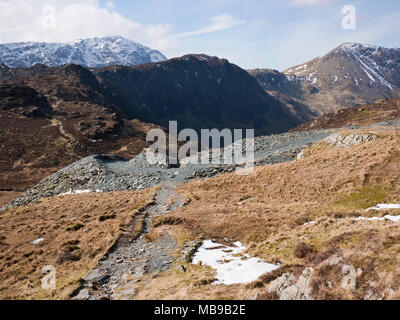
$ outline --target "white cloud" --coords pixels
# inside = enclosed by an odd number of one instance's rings
[[[115,5],[113,1],[108,1],[105,3],[106,7],[107,7],[111,9],[114,9],[115,7]]]
[[[127,18],[115,11],[112,1],[108,1],[105,7],[101,6],[98,0],[27,0],[0,0],[0,41],[5,42],[32,41],[67,42],[83,38],[120,35],[159,50],[168,55],[175,53],[178,45],[171,35],[172,26],[165,24],[141,24]],[[52,10],[42,10],[44,6],[53,6],[55,10],[55,17],[50,17]],[[55,18],[54,28],[48,28],[49,22]]]
[[[307,6],[322,5],[326,5],[334,2],[341,1],[339,0],[291,0],[290,3],[291,6]]]
[[[197,35],[209,33],[224,30],[226,30],[238,25],[243,24],[246,22],[244,21],[235,20],[232,16],[227,14],[217,16],[213,17],[210,19],[212,23],[209,26],[202,29],[190,32],[182,33],[175,36],[176,37],[184,37]]]

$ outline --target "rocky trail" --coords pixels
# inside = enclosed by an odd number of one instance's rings
[[[172,255],[177,248],[175,241],[169,236],[167,232],[162,235],[159,240],[152,242],[146,239],[146,235],[151,231],[151,219],[157,215],[161,215],[175,209],[182,204],[179,195],[174,194],[176,185],[172,183],[165,183],[161,187],[156,196],[153,204],[148,207],[143,214],[145,215],[142,231],[136,239],[132,239],[132,235],[128,231],[118,240],[109,253],[101,259],[98,266],[90,271],[83,279],[83,283],[78,293],[72,299],[83,300],[109,300],[132,299],[137,291],[138,284],[147,275],[152,274],[158,271],[164,271],[168,269],[173,265],[174,259]]]

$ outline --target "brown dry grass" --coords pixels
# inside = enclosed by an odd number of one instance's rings
[[[143,278],[139,283],[138,293],[134,298],[140,300],[186,300],[190,299],[199,300],[207,299],[224,300],[242,300],[249,299],[257,294],[258,288],[247,288],[245,284],[239,285],[213,285],[212,283],[215,279],[215,270],[207,266],[203,266],[186,263],[180,263],[186,268],[185,272],[173,268],[163,273],[159,273],[150,277]],[[173,229],[173,233],[178,230]]]
[[[82,195],[70,195],[41,200],[36,203],[5,211],[0,217],[0,245],[1,249],[0,260],[0,299],[65,299],[79,285],[79,279],[87,273],[107,251],[124,231],[129,231],[131,236],[139,232],[142,226],[143,214],[139,211],[153,201],[155,190],[151,189],[146,191],[134,192],[94,193]],[[52,292],[41,290],[42,268],[47,265],[56,266],[57,276],[57,289]],[[44,242],[34,245],[32,241],[44,237]],[[111,219],[102,219],[109,216]]]
[[[266,262],[282,262],[282,268],[248,285],[211,285],[216,272],[206,266],[197,266],[185,263],[186,273],[174,269],[147,277],[141,281],[136,299],[248,299],[260,292],[262,298],[272,299],[277,297],[265,294],[265,289],[269,282],[284,272],[293,272],[298,276],[307,265],[316,268],[313,284],[315,298],[321,299],[362,299],[368,290],[381,294],[385,293],[384,299],[400,297],[400,272],[397,267],[400,260],[400,224],[387,221],[353,221],[356,216],[382,216],[388,213],[395,215],[400,214],[399,209],[376,212],[363,210],[378,203],[400,203],[400,131],[371,129],[370,133],[378,134],[379,139],[348,148],[336,148],[319,143],[309,148],[304,159],[291,162],[256,168],[253,174],[246,176],[227,174],[211,179],[194,181],[179,186],[178,191],[184,199],[191,199],[187,206],[153,220],[153,229],[148,239],[153,242],[166,230],[181,246],[187,241],[195,239],[238,240],[246,244],[250,255],[262,257]],[[91,247],[106,249],[115,239],[120,225],[116,220],[121,215],[125,193],[116,193],[105,196],[100,194],[71,196],[45,200],[39,204],[18,209],[1,218],[0,225],[7,227],[6,238],[1,242],[14,244],[1,257],[2,267],[10,276],[1,283],[12,288],[0,291],[1,297],[50,297],[37,289],[42,265],[55,263],[60,273],[60,281],[65,289],[55,293],[56,298],[66,297],[71,287],[97,260],[100,255],[90,257]],[[338,267],[328,267],[323,261],[335,254],[342,256],[345,263],[362,269],[363,273],[357,280],[357,290],[347,291],[340,286],[342,276]],[[72,254],[81,253],[81,260],[57,265],[57,260],[66,244],[73,247]],[[53,234],[56,246],[46,241],[34,247],[30,242],[44,235],[47,240]],[[106,201],[94,209],[97,216],[85,217],[89,205],[94,207],[96,201]],[[99,221],[100,215],[116,213],[116,219]],[[150,201],[150,195],[126,192],[126,196],[133,194],[143,200]],[[66,224],[62,214],[73,220]],[[19,277],[10,273],[17,267]],[[67,227],[79,230],[66,232]],[[31,279],[27,276],[31,270],[34,275]],[[89,239],[83,246],[82,239]],[[315,224],[303,224],[315,220]],[[81,240],[76,245],[73,240]]]
[[[400,259],[400,247],[395,240],[400,236],[400,224],[391,222],[353,221],[354,216],[381,216],[388,213],[399,215],[399,210],[383,212],[365,212],[365,208],[378,203],[400,203],[400,131],[374,130],[369,131],[378,135],[379,139],[348,148],[334,148],[322,143],[312,146],[303,160],[256,168],[253,174],[246,176],[227,174],[209,180],[195,181],[182,185],[178,189],[183,198],[191,198],[190,204],[154,221],[154,225],[159,227],[168,225],[175,230],[175,236],[181,243],[190,239],[225,239],[239,240],[247,245],[249,254],[261,257],[268,262],[281,262],[283,266],[302,265],[311,265],[318,269],[315,282],[317,298],[359,298],[366,292],[370,279],[377,282],[377,288],[393,286],[398,290],[393,279],[400,278],[400,272],[395,267]],[[360,289],[350,294],[341,290],[327,290],[317,279],[324,279],[321,262],[335,253],[339,253],[352,265],[363,268],[364,275],[358,284]],[[188,298],[215,298],[218,290],[211,285],[203,287],[203,295],[185,285],[183,289]],[[296,255],[296,248],[301,242],[312,246],[313,250],[302,257]],[[165,289],[160,297],[175,297],[176,288],[169,290]],[[333,272],[331,282],[338,285],[339,276]],[[158,291],[159,278],[148,287]],[[225,287],[227,296],[236,297],[230,287]],[[171,274],[165,277],[172,283]],[[311,220],[317,223],[303,225]],[[245,203],[242,199],[255,199]],[[233,286],[236,290],[241,286]],[[242,293],[242,297],[250,294]]]
[[[146,137],[147,130],[157,127],[151,124],[143,123],[137,120],[124,120],[121,125],[121,129],[115,137],[113,132],[105,133],[101,140],[94,142],[83,133],[76,130],[79,122],[96,117],[104,115],[105,110],[99,108],[91,109],[81,104],[64,103],[61,111],[67,112],[79,111],[90,115],[86,118],[66,119],[61,120],[42,118],[27,118],[0,110],[0,190],[24,191],[35,185],[41,180],[62,168],[80,159],[93,154],[113,154],[128,158],[132,158],[138,154],[147,146]],[[60,132],[59,122],[64,128]],[[97,127],[93,126],[93,130]]]

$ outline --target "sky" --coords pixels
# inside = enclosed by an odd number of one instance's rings
[[[161,51],[169,58],[180,56],[190,53],[202,53],[227,59],[245,69],[262,68],[273,68],[281,71],[326,53],[344,42],[357,42],[390,47],[400,47],[400,0],[200,0],[24,0],[0,0],[0,43],[27,41],[65,42],[83,38],[120,35]]]

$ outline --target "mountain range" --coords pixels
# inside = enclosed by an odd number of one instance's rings
[[[49,66],[59,66],[67,64],[76,64],[88,67],[99,68],[114,65],[126,65],[128,66],[166,60],[166,57],[159,51],[152,49],[130,40],[119,36],[94,38],[78,40],[68,43],[27,42],[0,44],[0,62],[10,67],[30,67],[36,64],[43,64]]]
[[[383,98],[394,98],[399,96],[400,82],[399,78],[400,62],[399,50],[355,44],[343,44],[326,55],[282,72],[270,69],[244,70],[226,60],[202,54],[192,54],[164,61],[165,56],[120,37],[90,39],[74,42],[79,49],[87,53],[101,48],[102,55],[85,55],[85,62],[55,66],[50,65],[65,62],[51,51],[43,63],[27,67],[14,68],[8,65],[32,64],[34,60],[26,59],[32,56],[23,48],[42,47],[41,43],[27,46],[7,45],[17,51],[9,57],[8,64],[0,64],[0,135],[2,159],[0,163],[1,189],[23,190],[54,171],[82,157],[96,153],[112,153],[126,157],[133,157],[146,146],[145,137],[147,130],[155,126],[168,127],[169,120],[178,120],[179,129],[188,128],[196,129],[254,128],[256,135],[261,135],[285,132],[306,122],[306,128],[312,128],[312,121],[319,116],[352,106],[369,104]],[[147,55],[144,60],[132,59],[138,56],[137,48],[142,48]],[[154,60],[158,62],[135,65],[130,64]],[[115,55],[105,55],[112,48]],[[102,68],[89,68],[84,65],[97,66]],[[386,119],[387,115],[382,113],[381,119]]]
[[[315,117],[344,108],[372,103],[381,98],[400,98],[400,48],[387,48],[356,43],[344,43],[324,55],[289,68],[281,72],[273,69],[260,69],[248,70],[249,74],[256,78],[263,89],[271,96],[282,104],[301,121],[307,121]],[[50,67],[60,66],[68,64],[75,64],[91,68],[102,68],[115,65],[128,66],[140,65],[165,61],[166,57],[160,52],[119,36],[85,39],[63,44],[59,43],[41,43],[31,42],[0,44],[0,66],[12,68],[28,68],[40,64]],[[174,81],[179,82],[183,79],[190,79],[190,74],[178,75]],[[157,67],[152,66],[145,69],[155,71]],[[140,84],[135,90],[142,90],[144,85]],[[145,105],[149,101],[140,101],[140,105]],[[191,59],[188,64],[199,59]],[[188,81],[185,88],[190,88]],[[152,94],[150,100],[157,95]]]

